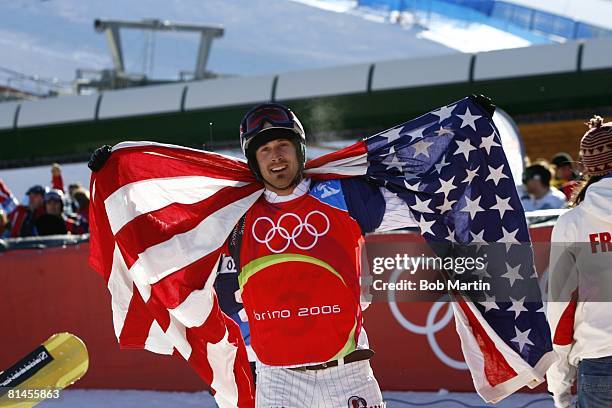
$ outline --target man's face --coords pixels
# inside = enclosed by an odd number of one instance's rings
[[[59,201],[53,200],[47,200],[45,204],[46,213],[53,215],[57,215],[57,216],[61,215],[62,211],[62,205]]]
[[[42,206],[44,201],[43,196],[43,195],[36,193],[30,193],[28,196],[28,205],[31,211],[35,211],[36,210]]]
[[[261,146],[256,150],[255,155],[261,174],[268,189],[281,195],[286,195],[291,193],[294,187],[293,183],[299,171],[299,167],[296,149],[293,143],[287,139],[275,139]]]
[[[543,181],[533,178],[528,180],[525,184],[526,190],[530,195],[534,195],[538,196],[539,195],[546,189],[542,182]]]
[[[567,180],[571,178],[573,172],[571,167],[566,165],[561,165],[563,166],[559,166],[556,168],[555,177],[560,180]]]

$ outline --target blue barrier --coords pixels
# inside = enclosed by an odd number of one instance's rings
[[[476,22],[494,26],[524,37],[517,29],[527,31],[538,34],[551,35],[568,39],[592,38],[612,35],[612,31],[550,13],[502,1],[492,0],[358,0],[358,5],[388,11],[409,11],[418,14],[427,13],[427,17],[433,12],[450,17],[471,22]]]

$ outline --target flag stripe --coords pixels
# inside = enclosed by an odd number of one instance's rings
[[[113,255],[113,266],[107,283],[107,287],[111,295],[111,303],[113,318],[113,323],[116,337],[119,338],[122,331],[126,316],[128,312],[133,292],[133,283],[128,272],[128,269],[123,260],[120,251],[116,245]]]
[[[261,190],[259,185],[251,184],[239,188],[226,187],[213,196],[194,204],[172,204],[161,209],[136,218],[121,229],[115,237],[124,256],[127,266],[131,267],[142,253],[149,248],[164,242],[176,235],[188,232],[199,224],[212,213],[220,209],[231,205]]]
[[[216,271],[221,251],[220,249],[211,253],[191,264],[162,279],[158,282],[151,286],[151,296],[156,299],[165,307],[171,309],[179,307],[190,295],[192,291],[198,291],[204,289],[209,279],[216,275]],[[210,290],[212,287],[206,287]]]
[[[227,186],[240,187],[247,183],[201,176],[181,176],[176,177],[149,179],[128,184],[118,189],[105,200],[105,205],[112,232],[116,234],[122,227],[135,218],[141,215],[158,210],[174,203],[183,204],[193,204],[211,197],[221,189]]]
[[[198,290],[194,290],[176,307],[170,309],[170,314],[181,322],[186,328],[200,326],[206,321],[214,305],[213,286],[216,276],[218,261],[214,264],[213,269],[209,269],[208,275],[209,275],[204,288]]]
[[[457,301],[460,308],[469,323],[472,333],[478,344],[483,357],[484,365],[484,370],[487,382],[491,385],[495,386],[509,380],[517,375],[516,371],[509,365],[504,356],[498,349],[496,345],[489,336],[466,302],[462,299],[458,299]]]
[[[216,211],[206,218],[195,227],[189,231],[175,235],[171,238],[163,242],[148,248],[140,254],[137,260],[130,268],[130,272],[136,281],[145,282],[149,284],[155,283],[166,276],[192,263],[220,247],[235,225],[226,221],[230,219],[239,219],[261,195],[262,191],[258,190],[247,197]]]

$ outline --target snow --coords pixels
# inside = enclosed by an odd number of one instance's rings
[[[414,29],[416,24],[422,31],[417,34],[417,38],[420,38],[433,41],[461,52],[479,52],[502,49],[525,47],[532,44],[529,40],[485,24],[454,19],[434,13],[429,13],[426,19],[417,17],[409,12],[400,13],[394,12],[390,14],[386,11],[371,9],[364,7],[355,8],[356,2],[344,0],[291,0],[293,1],[324,9],[351,14],[373,22],[385,24],[395,24],[409,30]],[[399,24],[390,22],[399,20]]]
[[[111,0],[91,2],[76,0],[26,0],[17,2],[0,2],[0,46],[3,55],[0,66],[27,74],[58,78],[67,81],[73,80],[77,68],[101,69],[112,67],[105,36],[93,30],[94,18],[134,20],[156,18],[185,23],[204,24],[222,24],[225,28],[225,36],[213,41],[208,68],[218,73],[241,75],[257,75],[405,57],[438,55],[453,52],[451,48],[417,37],[418,30],[407,30],[395,25],[375,23],[343,11],[348,5],[331,7],[336,3],[311,0],[309,5],[287,0],[172,0]],[[199,37],[185,33],[156,33],[155,39],[154,68],[151,73],[153,78],[176,78],[179,70],[193,70]],[[122,37],[127,70],[131,72],[143,72],[146,34],[142,31],[122,30]],[[328,8],[312,7],[316,4],[329,3]]]
[[[109,407],[118,408],[158,408],[187,407],[210,408],[217,407],[213,399],[206,391],[193,393],[126,390],[63,390],[60,400],[43,402],[37,407],[44,408],[105,408]],[[445,391],[435,392],[384,392],[383,396],[387,402],[387,408],[397,408],[409,406],[423,406],[457,408],[466,407],[462,404],[469,404],[473,407],[519,408],[530,403],[529,408],[547,408],[552,407],[552,399],[547,394],[534,394],[518,393],[511,396],[496,405],[486,405],[476,393],[450,393]]]
[[[430,23],[427,30],[419,34],[419,38],[425,38],[445,45],[465,53],[470,53],[487,51],[501,49],[506,49],[524,47],[531,45],[529,41],[509,33],[504,32],[491,26],[477,23],[473,23],[468,26],[449,19],[440,17]]]

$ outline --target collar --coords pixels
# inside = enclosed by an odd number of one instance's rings
[[[310,178],[304,178],[294,189],[292,193],[288,195],[284,196],[280,196],[273,192],[268,190],[264,190],[264,198],[270,203],[280,203],[290,201],[297,198],[302,196],[308,192],[310,187],[311,182]]]

